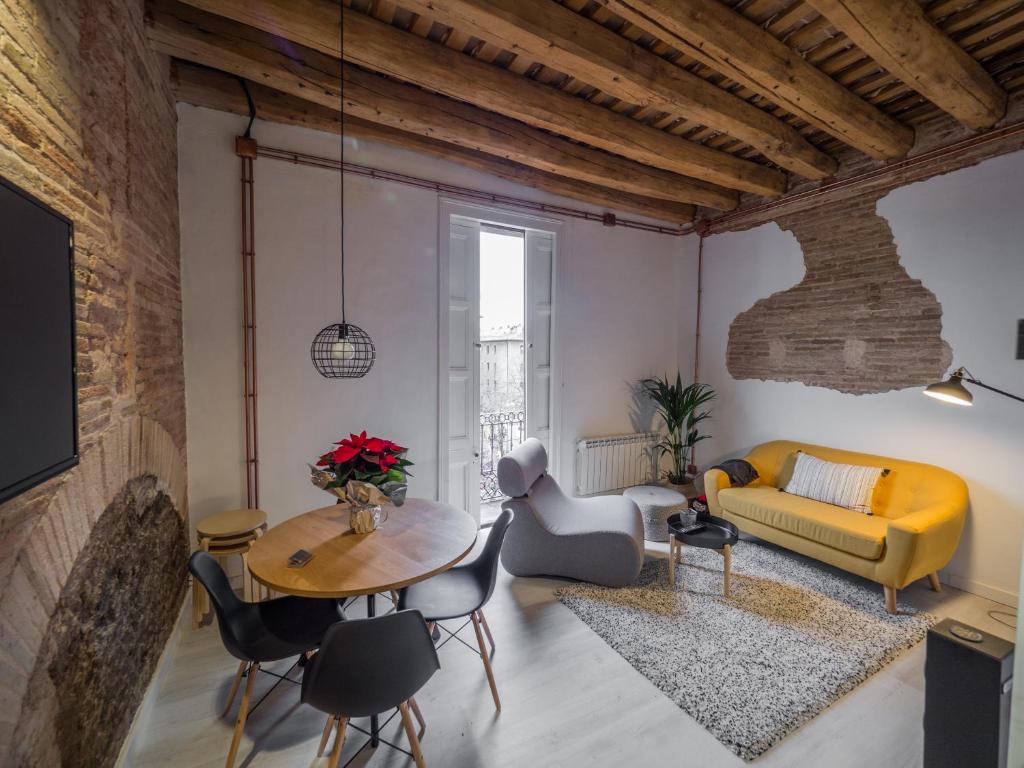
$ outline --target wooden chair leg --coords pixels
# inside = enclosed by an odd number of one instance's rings
[[[253,595],[251,581],[251,577],[248,565],[248,556],[246,552],[240,553],[242,572],[242,577],[243,599],[247,602],[253,602]]]
[[[255,578],[250,571],[250,576],[252,581],[252,585],[254,590],[255,600],[261,602],[270,599],[270,590]],[[258,528],[254,533],[254,540],[258,540],[265,532],[264,528]]]
[[[895,588],[883,585],[886,609],[889,614],[897,614],[897,591]]]
[[[259,667],[259,663],[252,663],[249,667],[247,685],[240,705],[232,740],[226,763],[226,768],[233,768],[238,749],[244,729],[248,713],[248,709]]]
[[[399,707],[403,724],[410,743],[413,755],[417,768],[425,768],[425,763],[420,746],[419,741],[409,714],[409,709],[406,703],[402,702]]]
[[[479,619],[475,612],[471,617],[477,639],[481,657],[483,662],[493,698],[496,708],[500,713],[501,709],[501,705],[488,653],[487,653]]]
[[[410,707],[419,725],[421,735],[425,730],[425,720],[417,703],[412,696],[408,701]]]
[[[207,611],[207,597],[205,589],[193,575],[193,628],[200,627]],[[198,541],[200,551],[208,551],[209,547],[209,539],[202,537]]]
[[[248,663],[244,661],[240,663],[232,684],[224,709],[221,715],[222,717],[226,716],[231,707],[239,689],[243,673],[248,664]]]
[[[342,749],[344,743],[348,720],[348,717],[339,717],[337,721],[336,735],[334,745],[330,757],[328,768],[336,768]]]
[[[335,725],[336,717],[332,715],[327,718],[318,748],[317,757],[322,756],[331,732]]]
[[[942,591],[941,583],[937,572],[933,572],[928,574],[928,579],[932,590],[938,593]]]
[[[197,579],[193,575],[192,580],[192,623],[193,629],[197,629],[201,624],[202,618],[200,602],[200,591],[202,588]]]
[[[487,622],[482,610],[478,610],[477,613],[480,619],[481,623],[490,645],[492,654],[495,652],[495,643]]]

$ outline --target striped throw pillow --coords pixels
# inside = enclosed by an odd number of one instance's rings
[[[835,505],[870,515],[872,497],[876,483],[883,472],[883,468],[842,464],[825,461],[802,452],[798,454],[792,477],[783,490],[787,493]]]

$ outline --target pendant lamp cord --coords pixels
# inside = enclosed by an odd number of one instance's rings
[[[344,214],[344,171],[342,166],[339,170],[339,181],[340,185],[339,192],[340,218],[341,252],[341,295],[342,325],[341,330],[342,336],[347,335],[347,328],[345,294],[345,243]],[[344,160],[344,130],[339,132],[339,159]],[[343,90],[339,93],[340,101],[339,108],[343,107]],[[343,37],[339,33],[339,38]]]
[[[346,326],[345,299],[345,262],[344,211],[343,196],[344,198],[343,186],[344,180],[342,175],[341,183],[342,182],[340,213],[341,251],[341,298],[342,320],[342,327]]]
[[[346,318],[345,295],[345,246],[344,183],[344,171],[341,170],[339,176],[340,187],[339,191],[340,209],[341,263],[341,298],[342,320],[342,333],[344,334],[347,325]],[[344,136],[340,135],[340,149],[343,156],[344,151]]]

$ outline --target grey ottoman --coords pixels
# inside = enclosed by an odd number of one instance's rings
[[[667,522],[669,516],[688,507],[688,500],[684,495],[673,490],[659,486],[648,485],[634,487],[624,490],[623,496],[633,501],[639,508],[642,516],[645,540],[659,542],[669,541]]]

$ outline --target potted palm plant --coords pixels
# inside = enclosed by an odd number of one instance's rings
[[[685,485],[693,479],[687,474],[690,456],[697,442],[706,439],[711,435],[700,434],[699,425],[710,417],[710,410],[704,408],[715,396],[714,390],[708,385],[695,383],[683,386],[679,372],[673,384],[667,377],[645,379],[640,384],[655,404],[657,412],[664,422],[668,434],[656,445],[660,456],[667,454],[671,457],[671,467],[666,476],[671,485]]]

